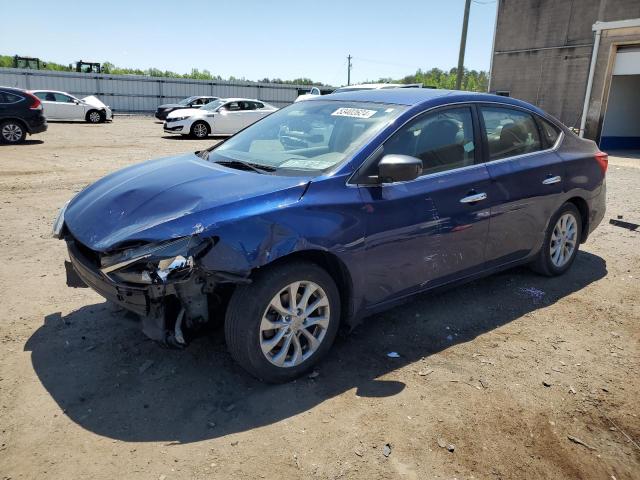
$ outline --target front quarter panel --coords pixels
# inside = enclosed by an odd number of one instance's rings
[[[261,208],[256,213],[238,216],[210,232],[218,239],[215,246],[201,261],[204,270],[230,273],[248,277],[253,270],[294,253],[309,251],[319,251],[331,254],[338,258],[347,269],[355,284],[358,277],[358,259],[364,248],[364,225],[362,221],[362,203],[358,189],[345,186],[346,176],[337,176],[312,181],[300,197],[266,210]]]

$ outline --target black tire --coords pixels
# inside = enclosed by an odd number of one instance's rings
[[[0,123],[0,142],[10,144],[18,144],[23,142],[26,138],[27,134],[27,130],[24,124],[17,120],[7,120]]]
[[[313,263],[301,261],[293,261],[288,263],[266,268],[256,274],[251,284],[237,287],[228,304],[224,328],[227,346],[233,358],[246,370],[260,380],[270,383],[281,383],[290,381],[298,377],[311,368],[326,355],[334,341],[340,323],[340,299],[338,290],[333,279],[324,269]],[[262,319],[274,298],[289,285],[297,281],[312,282],[324,292],[328,301],[329,310],[328,315],[329,321],[324,334],[316,350],[298,364],[291,366],[278,366],[266,358],[270,353],[263,353],[261,343],[265,338],[260,330]],[[300,331],[298,345],[306,343],[308,355],[311,347]],[[285,358],[293,358],[295,345],[285,351]],[[274,346],[277,353],[282,351],[282,346]],[[313,330],[320,327],[307,327],[316,332],[323,330]],[[273,337],[278,334],[274,330]],[[279,317],[283,322],[285,317]],[[294,337],[299,334],[291,333]]]
[[[532,270],[542,275],[551,277],[561,275],[569,269],[574,261],[579,249],[580,240],[582,235],[582,220],[580,212],[574,204],[570,203],[566,203],[551,217],[541,249],[537,257],[531,265]],[[552,235],[560,218],[567,214],[574,216],[576,226],[575,247],[565,262],[561,266],[557,266],[552,260],[551,253]]]
[[[190,135],[192,138],[201,139],[205,138],[211,133],[209,125],[203,121],[197,121],[192,124],[190,131]]]
[[[105,113],[97,110],[91,110],[87,112],[85,119],[88,123],[96,124],[99,123],[103,123],[106,121],[106,117]]]

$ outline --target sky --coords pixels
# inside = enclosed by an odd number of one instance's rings
[[[109,61],[117,66],[144,69],[152,67],[186,74],[193,68],[209,70],[212,74],[257,80],[265,77],[287,79],[305,77],[334,86],[347,84],[347,55],[353,55],[351,79],[352,84],[383,77],[400,78],[417,70],[436,67],[447,70],[457,65],[464,5],[464,0],[327,0],[312,2],[281,0],[198,0],[104,0],[100,2],[60,0],[23,0],[11,4],[12,21],[6,18],[0,27],[0,54],[30,56],[66,65],[80,59],[101,62]],[[489,70],[496,9],[496,0],[472,0],[465,60],[466,69]]]

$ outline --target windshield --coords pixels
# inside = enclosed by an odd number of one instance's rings
[[[195,96],[192,96],[182,100],[177,104],[181,105],[187,105],[199,97]]]
[[[347,159],[406,109],[405,106],[374,103],[327,101],[315,101],[299,102],[278,111],[237,134],[210,152],[208,159],[214,162],[244,162],[274,170],[276,173],[300,175],[319,174],[332,168]]]
[[[201,110],[211,110],[211,111],[215,110],[226,103],[224,100],[216,100],[211,102],[210,102],[202,107]]]

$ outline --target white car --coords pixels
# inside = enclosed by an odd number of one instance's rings
[[[100,123],[113,120],[112,109],[94,96],[89,96],[79,99],[68,93],[59,91],[47,90],[31,90],[30,92],[41,100],[45,116],[49,120],[80,120],[92,123]]]
[[[277,108],[260,100],[240,98],[228,98],[214,101],[207,104],[198,109],[182,109],[169,113],[164,124],[164,131],[168,133],[175,133],[183,135],[189,135],[195,138],[204,138],[210,135],[233,135],[247,126],[278,110]]]
[[[423,83],[409,84],[379,83],[371,83],[367,84],[352,85],[341,87],[333,91],[332,93],[338,93],[362,90],[384,89],[399,88],[423,88]],[[321,93],[319,88],[313,87],[309,93],[298,96],[294,102],[304,101],[322,94]]]
[[[294,100],[294,103],[301,101],[303,101],[321,95],[321,90],[317,87],[312,87],[310,91],[308,93],[300,95]]]

